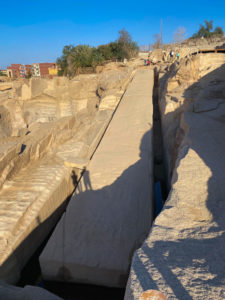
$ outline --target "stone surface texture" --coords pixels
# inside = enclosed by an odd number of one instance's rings
[[[152,135],[151,131],[152,125],[152,105],[153,71],[149,70],[138,70],[121,101],[103,138],[84,174],[69,204],[65,213],[58,224],[40,257],[40,263],[44,279],[51,280],[90,283],[108,286],[121,287],[125,286],[133,253],[141,244],[148,233],[152,222]]]
[[[181,61],[180,65],[172,65],[169,73],[161,77],[161,93],[159,101],[161,110],[164,140],[167,163],[169,172],[168,177],[172,176],[170,193],[162,211],[154,222],[149,236],[134,255],[126,291],[125,300],[138,299],[145,290],[154,289],[163,292],[168,299],[219,299],[225,299],[225,256],[224,252],[225,236],[225,219],[223,213],[225,209],[224,193],[225,169],[225,142],[224,138],[225,126],[224,118],[225,112],[225,54],[202,54],[195,57]],[[171,90],[168,85],[172,81],[178,81],[178,86]]]

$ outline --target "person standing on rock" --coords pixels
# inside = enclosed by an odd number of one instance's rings
[[[179,52],[177,52],[177,61],[179,64],[179,60],[180,56]]]
[[[172,49],[170,52],[170,59],[172,62],[174,54],[173,50]]]

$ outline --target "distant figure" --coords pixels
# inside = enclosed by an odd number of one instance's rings
[[[170,53],[170,59],[173,60],[174,54],[173,50],[171,50]]]
[[[144,66],[148,65],[147,64],[147,60],[145,58],[144,60]]]
[[[180,55],[178,51],[177,54],[177,61],[179,62]]]
[[[150,63],[150,59],[147,60],[147,64],[149,67]]]

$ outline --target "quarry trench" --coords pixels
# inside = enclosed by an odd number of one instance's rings
[[[164,147],[163,146],[163,141],[161,121],[161,116],[159,106],[159,76],[157,68],[154,68],[154,77],[153,96],[153,100],[152,98],[153,104],[153,160],[154,166],[153,164],[154,180],[154,205],[155,203],[154,218],[159,214],[168,195],[166,180],[167,176],[166,175],[165,163],[165,159],[163,151]]]
[[[121,300],[124,298],[125,288],[110,288],[102,286],[92,285],[87,284],[46,281],[42,279],[41,271],[39,263],[39,257],[47,243],[54,229],[51,232],[42,244],[36,251],[26,265],[21,273],[21,277],[18,286],[23,287],[26,285],[33,285],[45,288],[47,290],[65,299],[74,299],[79,300],[94,299],[98,300],[109,299],[116,299]],[[164,164],[163,144],[161,124],[161,119],[158,101],[159,90],[158,79],[158,72],[156,68],[154,70],[154,79],[152,103],[153,103],[153,125],[152,129],[153,135],[152,145],[153,149],[153,181],[154,189],[153,196],[154,218],[159,214],[162,208],[168,194],[166,187],[166,176]],[[99,145],[106,131],[105,131],[98,145]],[[118,106],[117,106],[113,114],[115,114]],[[68,197],[67,203],[71,200]]]

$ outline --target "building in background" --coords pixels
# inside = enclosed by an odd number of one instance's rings
[[[8,78],[14,79],[15,78],[15,74],[13,69],[10,69],[8,66],[7,69],[7,74]]]
[[[41,77],[48,76],[49,74],[49,69],[52,68],[56,68],[56,63],[39,63]]]
[[[25,76],[27,77],[31,77],[32,75],[32,65],[25,65]]]
[[[25,78],[25,65],[20,65],[19,69],[20,71],[20,76],[21,78]]]
[[[15,79],[13,78],[19,78],[20,76],[20,70],[21,64],[11,64],[11,66],[6,68],[8,69],[6,70],[10,70],[6,73],[8,73],[9,78]]]
[[[46,77],[50,75],[49,70],[49,69],[53,70],[51,69],[55,69],[57,68],[56,63],[35,63],[33,64],[32,65],[32,75],[36,77]],[[52,73],[51,75],[53,75]]]
[[[18,78],[25,78],[27,76],[32,75],[32,65],[16,64],[11,64],[11,66],[7,67],[7,75],[8,77],[13,79]]]
[[[34,63],[33,65],[32,63],[32,76],[36,77],[40,77],[40,68],[38,63]]]
[[[49,75],[52,76],[58,76],[58,71],[60,70],[58,66],[55,64],[54,65],[48,68],[49,72]]]
[[[12,79],[21,78],[28,78],[32,76],[37,77],[48,77],[57,76],[58,74],[58,69],[56,63],[33,63],[32,65],[16,64],[11,64],[11,66],[7,67],[7,76]]]

